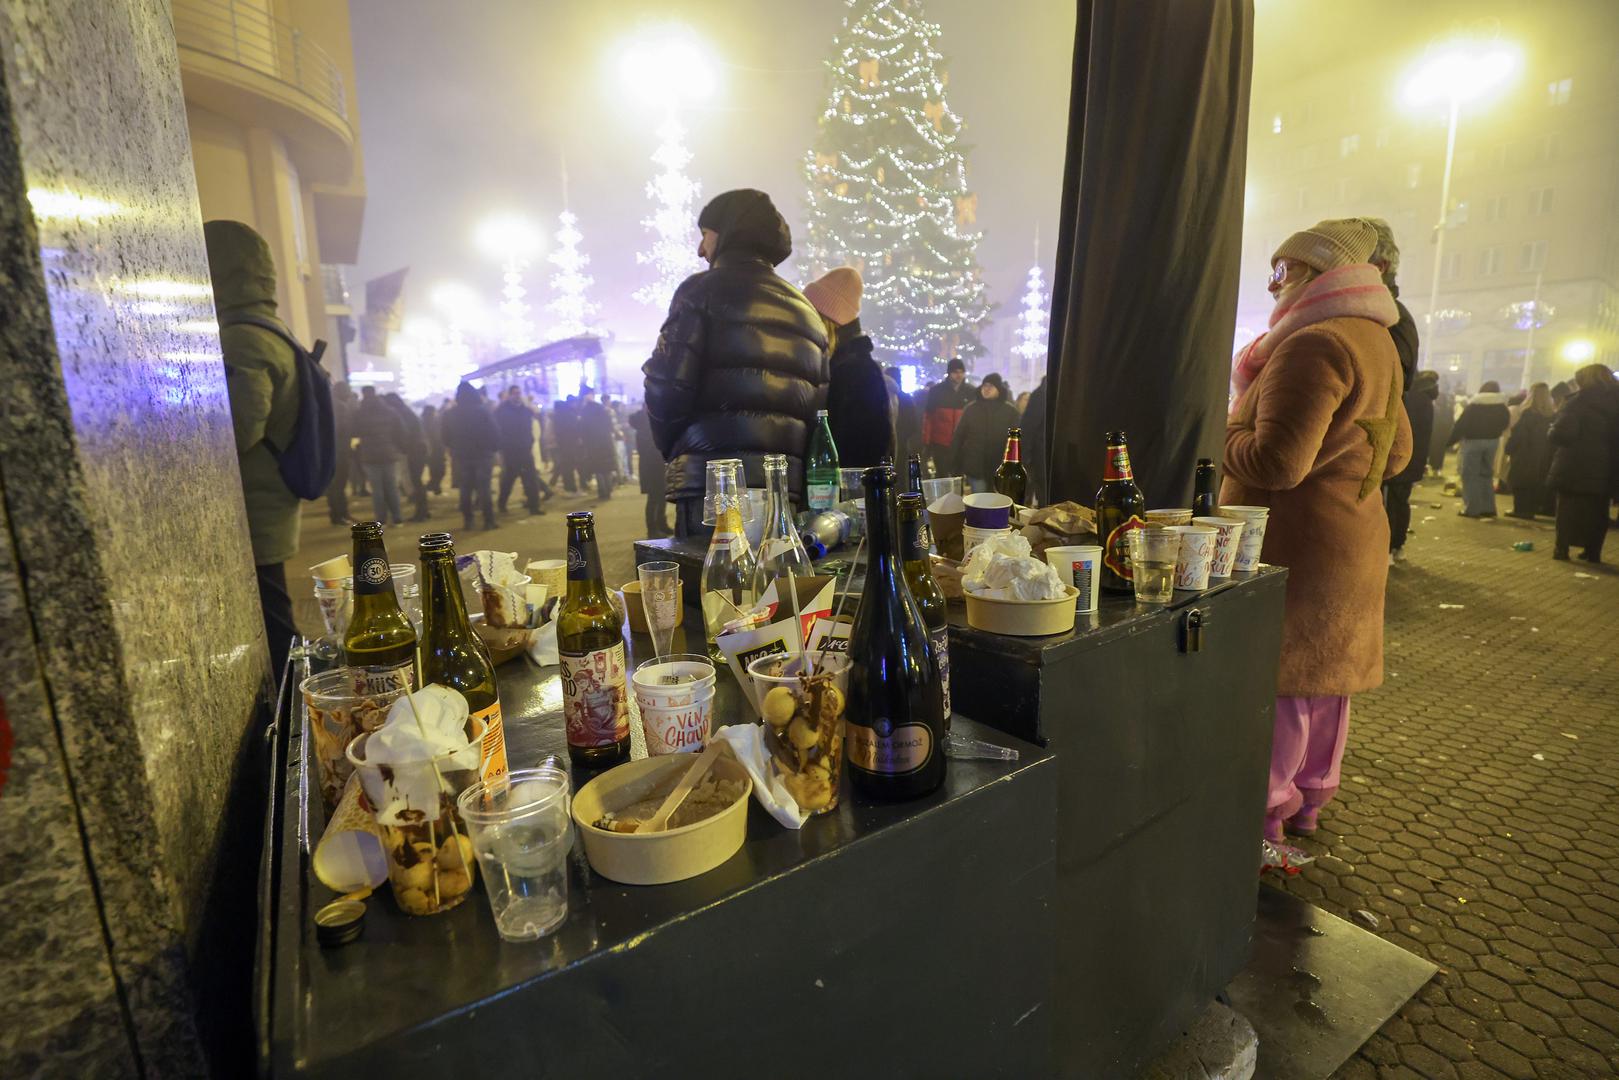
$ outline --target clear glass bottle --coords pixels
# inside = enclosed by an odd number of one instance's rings
[[[705,506],[712,513],[715,529],[704,562],[700,586],[706,641],[711,657],[720,659],[717,638],[725,624],[747,612],[757,599],[754,589],[755,561],[745,532],[742,505],[743,490],[740,484],[741,460],[721,459],[708,462],[707,469]]]
[[[794,523],[788,488],[788,463],[785,455],[766,455],[763,461],[767,502],[765,522],[756,563],[753,584],[755,595],[762,595],[771,582],[788,575],[801,579],[814,571]]]

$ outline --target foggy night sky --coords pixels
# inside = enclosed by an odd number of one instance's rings
[[[498,301],[499,268],[475,249],[470,237],[479,218],[495,210],[521,210],[549,234],[562,207],[561,160],[566,155],[570,206],[579,217],[602,323],[628,348],[644,352],[663,317],[629,296],[650,274],[633,259],[648,237],[640,222],[651,206],[644,193],[659,118],[631,103],[617,80],[616,47],[638,29],[678,19],[701,35],[721,65],[716,95],[684,116],[694,160],[687,172],[703,184],[702,201],[728,188],[750,186],[769,191],[801,240],[805,186],[801,165],[825,99],[824,62],[846,7],[841,0],[596,0],[489,0],[453,6],[430,0],[350,0],[368,198],[355,292],[358,302],[370,277],[409,265],[405,313],[431,313],[426,293],[439,280],[462,280]],[[969,184],[979,195],[980,257],[995,310],[981,371],[1004,366],[1038,226],[1048,278],[1060,196],[1073,34],[1073,6],[1057,0],[924,0],[925,14],[943,27],[951,108],[964,118]],[[547,300],[542,258],[527,282],[536,308]],[[799,281],[792,259],[780,271]]]

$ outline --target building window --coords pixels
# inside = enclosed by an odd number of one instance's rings
[[[1462,259],[1463,255],[1458,250],[1445,253],[1441,271],[1442,280],[1455,280],[1461,276]]]
[[[1481,253],[1479,267],[1479,276],[1492,276],[1500,272],[1501,260],[1501,251],[1499,247],[1488,247]]]
[[[1359,134],[1344,135],[1340,140],[1339,152],[1341,158],[1347,158],[1358,152],[1360,144]]]
[[[1573,80],[1571,77],[1551,82],[1547,85],[1547,105],[1552,106],[1562,106],[1568,104],[1572,93]]]
[[[1391,129],[1384,127],[1377,130],[1375,137],[1375,142],[1376,148],[1380,150],[1385,149],[1390,145],[1392,138]]]
[[[1520,272],[1539,272],[1544,270],[1545,266],[1547,250],[1547,240],[1538,240],[1523,244],[1520,251],[1519,268]]]
[[[1546,187],[1531,191],[1529,195],[1530,215],[1537,216],[1551,214],[1553,205],[1553,188]]]
[[[1484,218],[1486,222],[1492,223],[1504,220],[1506,215],[1506,196],[1490,196],[1486,201]]]
[[[1410,163],[1406,166],[1405,179],[1405,186],[1409,189],[1415,189],[1420,187],[1422,179],[1422,167],[1420,163]]]
[[[1532,153],[1531,162],[1536,164],[1549,162],[1555,157],[1556,145],[1555,135],[1550,134],[1543,134],[1536,137],[1532,144]]]
[[[1506,167],[1508,152],[1508,144],[1502,143],[1491,147],[1486,154],[1485,167],[1487,171],[1498,171]]]
[[[1272,133],[1278,135],[1282,133],[1283,129],[1283,118],[1281,113],[1276,113],[1273,117],[1271,127]]]
[[[1448,371],[1459,372],[1468,359],[1469,354],[1463,352],[1441,354],[1438,359],[1441,365],[1445,366]]]

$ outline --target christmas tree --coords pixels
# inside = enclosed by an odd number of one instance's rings
[[[587,291],[595,279],[584,272],[591,260],[578,249],[583,237],[577,226],[577,217],[570,211],[560,212],[555,248],[547,258],[556,268],[549,280],[554,294],[546,310],[555,318],[549,334],[554,339],[568,338],[591,332],[593,318],[598,306],[589,300]]]
[[[530,307],[526,299],[527,291],[523,283],[524,274],[529,264],[528,257],[513,252],[504,259],[502,270],[503,277],[502,298],[499,308],[501,315],[501,344],[509,353],[519,353],[532,348],[537,344],[533,323],[529,317]]]
[[[980,353],[979,334],[989,310],[977,262],[976,195],[968,189],[964,152],[959,140],[964,123],[946,101],[947,74],[938,44],[942,29],[925,18],[919,0],[851,0],[828,63],[830,88],[813,149],[805,161],[809,188],[807,258],[812,274],[846,263],[860,269],[865,281],[862,325],[878,344],[921,365],[930,375],[952,357]]]
[[[1037,263],[1029,269],[1017,333],[1017,343],[1012,350],[1019,359],[1018,368],[1022,375],[1015,385],[1031,389],[1045,376],[1049,333],[1049,296],[1046,291],[1041,266]]]
[[[687,176],[684,170],[693,157],[685,145],[685,130],[672,109],[657,133],[661,143],[651,158],[660,170],[647,185],[646,192],[654,204],[653,214],[642,223],[654,235],[650,248],[637,254],[637,263],[653,267],[656,279],[634,292],[636,300],[662,311],[667,309],[674,290],[684,279],[702,268],[702,263],[696,254],[696,214],[693,208],[702,188]]]

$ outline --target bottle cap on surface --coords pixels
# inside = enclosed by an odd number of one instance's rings
[[[363,932],[366,904],[357,900],[339,900],[326,904],[314,914],[317,942],[324,947],[337,947],[351,943],[359,938]]]

